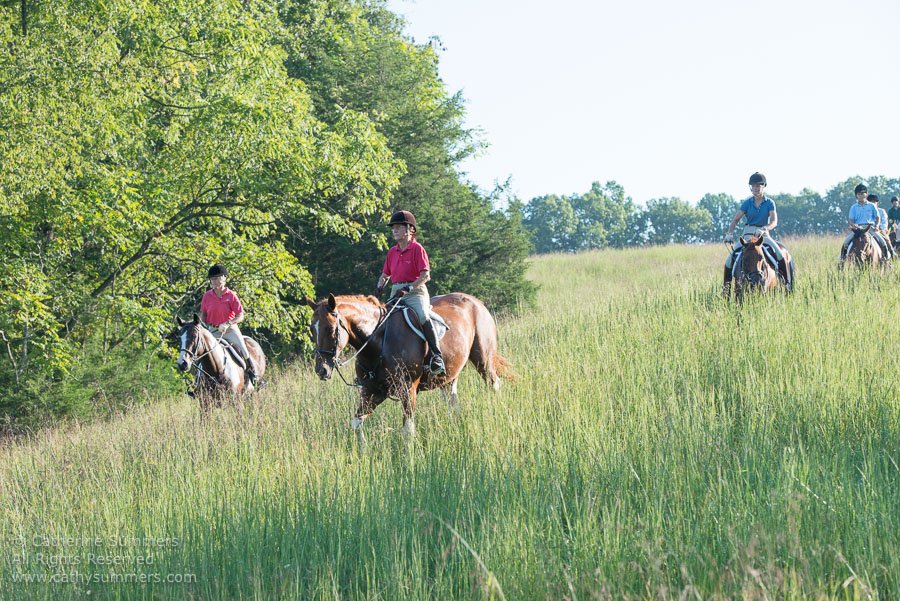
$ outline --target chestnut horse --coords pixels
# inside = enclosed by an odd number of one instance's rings
[[[734,274],[735,288],[735,299],[741,302],[745,293],[762,292],[774,289],[778,282],[778,271],[770,265],[763,252],[764,236],[758,236],[746,241],[743,237],[739,238],[743,248],[740,260],[736,266]],[[786,248],[780,245],[789,269],[793,270],[793,260]]]
[[[306,299],[313,312],[310,327],[316,346],[315,370],[321,380],[328,380],[342,364],[336,362],[342,350],[348,345],[356,350],[356,384],[360,389],[360,403],[350,424],[361,445],[365,447],[365,437],[362,430],[363,423],[387,397],[397,397],[402,404],[404,438],[410,439],[415,433],[414,416],[417,392],[439,388],[452,409],[458,415],[457,381],[465,363],[471,362],[487,383],[499,392],[501,376],[511,380],[513,376],[508,361],[498,353],[496,323],[482,301],[464,293],[452,293],[431,298],[432,310],[440,315],[450,327],[440,342],[446,371],[442,376],[434,376],[424,368],[425,343],[406,323],[401,308],[383,305],[373,296],[349,295],[336,297],[332,294],[319,303]]]
[[[222,343],[202,325],[196,313],[191,321],[186,322],[176,315],[175,322],[179,329],[178,335],[181,345],[177,366],[182,372],[188,372],[195,362],[198,368],[196,391],[203,412],[208,413],[211,402],[215,401],[216,406],[221,406],[223,396],[229,392],[238,398],[255,388],[248,380],[244,370],[226,350]],[[258,381],[262,380],[266,366],[266,359],[259,344],[245,335],[244,342],[255,363]]]
[[[884,266],[885,262],[881,246],[875,241],[873,236],[869,232],[871,225],[853,229],[853,237],[848,247],[844,261],[850,260],[859,266],[864,266],[868,265],[874,267]]]

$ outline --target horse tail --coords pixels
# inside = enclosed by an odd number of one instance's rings
[[[493,356],[492,368],[499,378],[500,377],[510,381],[516,381],[520,380],[520,376],[512,369],[512,364],[504,357],[498,353]]]

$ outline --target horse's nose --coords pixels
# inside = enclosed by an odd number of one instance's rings
[[[319,367],[316,371],[321,380],[326,380],[330,378],[330,374],[328,369],[324,366]]]
[[[189,364],[185,361],[178,361],[177,366],[180,371],[184,372],[188,370],[189,366]]]

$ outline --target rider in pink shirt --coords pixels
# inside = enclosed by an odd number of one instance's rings
[[[434,326],[429,316],[430,310],[430,296],[425,285],[430,279],[430,262],[424,248],[413,238],[417,233],[416,220],[410,211],[397,211],[391,217],[389,225],[392,229],[392,234],[397,244],[389,250],[382,272],[373,292],[373,296],[380,297],[384,287],[389,279],[392,283],[391,295],[405,294],[399,302],[411,308],[418,318],[425,338],[431,350],[432,358],[428,367],[433,375],[441,375],[446,371]]]
[[[247,377],[251,384],[256,384],[256,366],[248,351],[242,334],[237,326],[244,318],[244,309],[236,293],[225,286],[227,271],[224,266],[217,264],[210,268],[208,273],[211,289],[205,293],[201,303],[200,319],[215,337],[224,339],[240,352],[247,366]]]

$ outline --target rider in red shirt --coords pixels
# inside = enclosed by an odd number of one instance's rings
[[[405,294],[399,302],[411,308],[417,316],[432,353],[432,359],[429,368],[432,374],[441,375],[446,371],[433,323],[429,317],[430,307],[430,296],[425,285],[430,279],[430,263],[425,249],[413,238],[417,233],[416,220],[411,212],[400,210],[392,215],[389,225],[397,245],[389,250],[382,273],[372,294],[380,298],[385,284],[390,279],[392,283],[391,295],[396,296],[402,290]]]
[[[248,351],[242,334],[237,326],[244,318],[244,309],[236,293],[225,286],[227,271],[224,266],[217,264],[209,269],[208,273],[211,289],[204,294],[201,303],[200,319],[216,338],[223,338],[241,353],[247,366],[246,373],[251,384],[256,384],[256,366]]]

